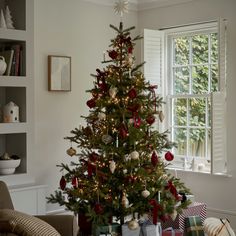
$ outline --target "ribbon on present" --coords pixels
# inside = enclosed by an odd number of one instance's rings
[[[179,229],[174,229],[171,227],[167,227],[169,228],[164,229],[162,234],[164,235],[166,231],[167,232],[171,232],[171,236],[182,236],[183,234],[183,232]]]
[[[173,228],[171,227],[169,227],[163,230],[163,234],[164,232],[171,231],[171,236],[175,236],[175,233]]]
[[[158,210],[160,210],[160,206],[155,199],[151,199],[149,202],[149,204],[153,206],[152,217],[153,215],[153,224],[155,225],[157,224],[158,214]]]

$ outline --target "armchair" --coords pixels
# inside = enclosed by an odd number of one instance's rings
[[[78,229],[79,229],[77,220],[76,219],[73,215],[46,215],[44,216],[37,216],[35,217],[41,220],[42,220],[50,225],[57,230],[60,235],[63,236],[76,236],[78,233]],[[6,184],[2,181],[0,181],[0,211],[4,209],[14,210],[14,207]],[[17,234],[13,233],[12,232],[12,227],[7,217],[1,217],[0,215],[0,236],[17,236]]]

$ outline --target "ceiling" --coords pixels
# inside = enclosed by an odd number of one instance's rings
[[[169,6],[184,3],[189,2],[195,0],[129,0],[129,8],[132,10],[142,10],[154,8],[159,7]],[[114,5],[115,2],[119,0],[82,0],[84,1],[91,2],[97,4],[110,6]]]

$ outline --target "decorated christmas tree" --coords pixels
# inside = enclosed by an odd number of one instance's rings
[[[158,220],[166,220],[187,206],[190,202],[182,200],[181,193],[188,193],[188,190],[180,180],[168,173],[167,166],[174,157],[170,151],[174,144],[168,140],[168,132],[160,133],[154,124],[163,120],[162,107],[163,102],[161,97],[155,94],[155,90],[158,85],[152,85],[145,79],[143,74],[140,70],[143,64],[135,65],[135,60],[133,52],[136,41],[140,39],[139,35],[131,39],[131,32],[135,27],[124,28],[121,21],[118,27],[110,25],[117,35],[111,41],[110,48],[104,58],[105,69],[96,69],[96,73],[91,76],[94,80],[94,87],[88,91],[92,97],[86,102],[89,109],[89,115],[84,117],[86,125],[72,130],[70,136],[65,138],[71,142],[71,146],[66,153],[76,159],[69,165],[63,163],[59,165],[63,174],[60,183],[60,188],[47,199],[52,203],[58,203],[76,214],[82,212],[86,214],[94,225],[107,224],[113,217],[120,221],[122,225],[124,218],[129,215],[134,216],[130,223],[135,223],[136,218],[146,213],[150,214],[155,225]],[[116,10],[122,14],[125,8],[125,2],[120,2],[116,6]]]

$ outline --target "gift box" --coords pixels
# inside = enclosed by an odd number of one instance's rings
[[[119,235],[120,233],[120,224],[116,223],[111,223],[113,224],[107,225],[94,226],[92,231],[92,235],[95,236],[99,236],[103,235],[104,236]]]
[[[141,225],[141,235],[144,236],[160,236],[162,235],[162,231],[161,224],[159,221],[156,225],[154,224],[149,220],[142,222]]]
[[[136,229],[131,229],[133,230],[129,229],[129,228],[127,223],[126,223],[122,225],[122,236],[140,236],[141,230],[140,226]]]
[[[206,218],[206,205],[205,203],[201,203],[195,202],[188,207],[189,208],[183,209],[182,213],[177,215],[174,221],[171,218],[164,222],[161,222],[162,227],[163,231],[164,229],[172,227],[174,229],[180,229],[183,233],[185,229],[185,218],[191,216],[200,216],[202,224]]]
[[[183,232],[179,229],[174,229],[170,227],[171,228],[166,228],[166,229],[162,231],[162,236],[183,236]]]
[[[200,216],[190,216],[185,219],[185,235],[188,236],[204,236],[203,224],[202,224]]]

